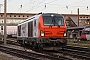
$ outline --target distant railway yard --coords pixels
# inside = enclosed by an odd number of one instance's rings
[[[1,50],[0,55],[0,59],[3,60],[90,60],[90,41],[79,41],[75,43],[74,41],[73,43],[73,39],[69,40],[68,41],[67,46],[62,49],[61,49],[57,51],[53,51],[49,50],[51,51],[43,50],[38,50],[28,46],[29,45],[21,45],[17,43],[16,39],[11,40],[13,39],[8,39],[7,41],[7,45],[6,46],[4,45],[2,39],[0,42],[0,52]],[[87,43],[87,47],[86,45]]]

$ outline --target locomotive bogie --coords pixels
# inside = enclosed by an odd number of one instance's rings
[[[58,50],[66,46],[67,44],[67,40],[65,38],[59,39],[61,38],[56,39],[42,38],[20,38],[18,39],[20,44],[28,44],[32,46],[37,47],[37,45],[39,49],[40,47],[45,50],[54,50],[58,49]],[[24,42],[23,43],[23,41],[24,41]]]

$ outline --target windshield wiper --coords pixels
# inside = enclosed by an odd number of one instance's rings
[[[55,27],[55,24],[57,24],[57,25],[60,29],[60,25],[56,22],[54,17],[56,16],[52,15],[52,20],[50,26],[51,28],[53,23]]]
[[[54,16],[53,18],[54,22],[54,26],[55,26],[55,22],[60,29],[60,25],[56,22]]]
[[[54,24],[53,21],[54,23],[53,19],[50,20],[52,20],[49,27],[53,28],[52,27],[52,24]]]

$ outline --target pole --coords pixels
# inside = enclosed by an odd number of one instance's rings
[[[79,7],[78,9],[78,27],[79,25]]]
[[[4,45],[6,45],[6,0],[4,0]]]
[[[79,25],[79,7],[78,9],[78,27]],[[78,30],[78,37],[80,37],[80,30]]]

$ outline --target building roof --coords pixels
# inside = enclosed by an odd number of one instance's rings
[[[66,29],[69,30],[81,29],[90,27],[90,25],[86,25],[88,26],[82,26],[72,27]]]
[[[39,13],[6,13],[9,14],[34,14],[35,15]],[[77,16],[79,14],[63,14],[61,15],[68,16]],[[80,16],[90,16],[90,15],[86,14],[80,14]],[[5,13],[0,13],[0,14],[4,14]]]

